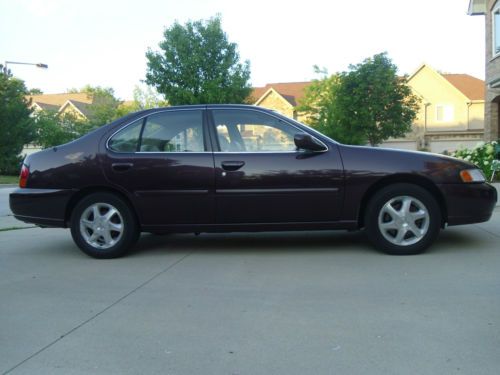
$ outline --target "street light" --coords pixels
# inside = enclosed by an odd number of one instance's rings
[[[35,66],[39,68],[46,69],[48,68],[48,65],[43,63],[33,63],[21,62],[9,61],[5,61],[4,67],[4,71],[6,74],[7,70],[7,65],[10,64],[26,65],[30,65]]]

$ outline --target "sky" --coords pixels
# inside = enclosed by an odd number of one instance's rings
[[[377,53],[385,51],[398,67],[400,74],[412,74],[423,62],[440,71],[451,73],[466,73],[484,80],[484,16],[467,16],[468,0],[309,0],[305,1],[259,0],[248,1],[228,0],[119,0],[0,0],[0,61],[41,62],[49,65],[47,70],[31,66],[13,65],[8,66],[15,76],[24,80],[28,88],[39,88],[45,93],[60,93],[72,88],[80,88],[87,84],[113,88],[120,100],[132,99],[133,88],[144,80],[147,67],[145,53],[148,49],[157,50],[165,29],[177,21],[181,23],[221,15],[223,28],[231,42],[237,42],[241,60],[249,60],[251,65],[251,82],[254,87],[273,82],[308,81],[318,77],[314,74],[313,65],[324,67],[331,73],[347,70],[350,64],[356,64]]]

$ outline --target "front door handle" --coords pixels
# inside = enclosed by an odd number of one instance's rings
[[[239,169],[245,165],[245,162],[243,161],[223,161],[221,164],[222,168],[227,171],[235,171]]]
[[[128,170],[132,168],[133,167],[133,163],[113,163],[111,167],[116,172],[123,172]]]

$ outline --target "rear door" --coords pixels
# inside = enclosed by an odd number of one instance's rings
[[[234,223],[276,223],[327,222],[336,221],[339,217],[343,192],[343,168],[336,145],[330,143],[326,152],[308,152],[297,150],[293,140],[295,134],[304,131],[279,117],[254,109],[232,109],[214,109],[210,111],[213,135],[219,148],[214,154],[216,189],[216,222],[221,224]]]
[[[189,110],[180,110],[176,109],[153,113],[126,126],[112,136],[107,143],[107,152],[106,175],[109,180],[134,198],[142,225],[201,224],[209,224],[214,222],[214,163],[210,145],[208,141],[205,111],[201,109]]]

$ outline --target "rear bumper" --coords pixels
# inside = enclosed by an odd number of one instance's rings
[[[66,227],[65,217],[67,205],[71,197],[75,191],[70,189],[39,189],[19,188],[10,194],[9,198],[10,208],[13,213],[15,218],[24,222],[36,224],[41,226],[60,227]]]
[[[487,183],[475,184],[467,184],[448,184],[438,185],[443,194],[446,204],[447,209],[448,225],[457,225],[484,222],[489,220],[495,207],[498,198],[496,189]]]

